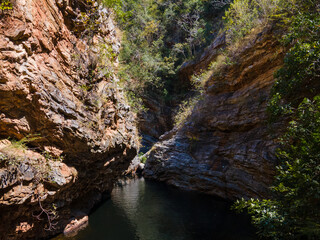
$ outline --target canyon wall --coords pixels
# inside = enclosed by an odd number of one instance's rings
[[[270,27],[257,34],[252,34],[238,47],[236,61],[220,70],[219,74],[212,75],[206,84],[205,90],[188,119],[181,125],[160,137],[161,141],[153,146],[151,151],[147,153],[147,161],[144,172],[144,177],[162,181],[180,188],[197,191],[218,196],[227,199],[268,196],[268,187],[272,181],[276,162],[274,153],[277,146],[275,139],[279,136],[280,123],[269,124],[266,108],[270,90],[274,82],[273,74],[283,64],[283,50],[273,34],[275,30]],[[215,42],[201,57],[199,63],[192,62],[184,65],[182,71],[181,76],[186,76],[191,73],[190,67],[197,71],[210,63],[219,52],[219,48],[223,46],[224,36],[217,38]]]
[[[114,73],[118,63],[117,57],[120,45],[109,10],[99,7],[88,6],[86,1],[64,0],[14,0],[12,10],[1,12],[0,21],[0,140],[0,216],[0,239],[39,239],[61,232],[70,221],[82,217],[111,190],[114,182],[129,165],[131,160],[136,154],[138,147],[138,136],[134,117],[125,101],[121,90],[117,85],[118,80]]]

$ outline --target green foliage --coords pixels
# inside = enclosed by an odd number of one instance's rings
[[[192,113],[194,109],[194,108],[201,98],[201,96],[198,92],[195,96],[189,98],[189,99],[182,101],[182,102],[179,106],[178,110],[174,117],[174,122],[175,126],[179,126],[184,123],[185,123],[188,118]]]
[[[91,90],[92,88],[92,86],[88,85],[84,85],[86,84],[80,86],[80,87],[83,91],[87,92]]]
[[[102,0],[103,4],[107,7],[114,10],[115,13],[118,21],[124,22],[129,16],[130,18],[131,12],[129,11],[126,12],[124,9],[124,4],[123,6],[124,1],[120,0]]]
[[[74,31],[78,34],[80,38],[86,38],[90,40],[92,40],[94,34],[96,34],[99,30],[102,23],[100,18],[100,14],[104,14],[103,12],[99,13],[98,9],[99,5],[96,1],[92,0],[82,0],[84,6],[85,6],[75,20],[76,29],[75,27]]]
[[[259,17],[258,10],[250,0],[235,0],[230,6],[230,8],[226,11],[224,19],[225,19],[225,27],[228,33],[228,37],[233,41],[237,40],[241,38],[247,34],[257,23],[258,15]]]
[[[126,96],[127,103],[131,106],[131,110],[136,113],[141,113],[147,111],[147,109],[144,105],[142,98],[136,95],[135,92],[132,91],[127,89],[125,93],[126,93],[125,98]]]
[[[114,74],[114,62],[117,56],[117,55],[113,50],[112,45],[107,43],[100,43],[98,47],[99,52],[99,56],[98,63],[96,71],[99,72],[100,76],[102,73],[106,78],[113,79],[111,78]]]
[[[292,22],[287,34],[283,37],[283,43],[286,45],[292,46],[285,57],[284,65],[280,70],[276,72],[275,76],[277,80],[272,90],[268,108],[271,116],[271,120],[275,119],[281,115],[287,115],[293,113],[293,109],[300,103],[304,96],[311,98],[319,93],[320,87],[318,80],[320,76],[320,66],[319,62],[320,56],[320,15],[316,12],[308,12],[299,15],[292,18]],[[297,95],[298,91],[303,94]],[[303,7],[306,7],[305,2]]]
[[[271,188],[275,196],[274,200],[260,200],[239,201],[235,204],[235,208],[240,210],[247,209],[252,218],[252,222],[257,226],[261,236],[268,237],[275,239],[319,239],[320,235],[320,141],[320,96],[316,96],[314,100],[304,99],[297,109],[294,119],[290,123],[287,132],[281,140],[281,146],[277,154],[281,164],[277,168],[278,173],[273,187]]]
[[[0,3],[0,8],[1,12],[11,10],[13,9],[12,4],[10,0],[1,0]]]
[[[211,13],[217,11],[212,4],[215,0],[189,0],[185,1],[179,0],[171,0],[167,1],[159,0],[155,1],[147,0],[104,0],[105,5],[113,8],[116,13],[120,27],[123,32],[122,49],[120,56],[121,65],[119,70],[119,77],[123,87],[130,96],[133,101],[138,100],[135,105],[139,104],[141,98],[152,98],[161,101],[169,100],[168,96],[172,95],[173,91],[182,91],[181,86],[175,87],[178,69],[185,60],[190,59],[201,49],[209,44],[214,36],[219,25],[213,20],[216,15]]]
[[[47,162],[50,161],[61,162],[65,159],[64,158],[63,156],[54,156],[50,153],[46,151],[45,150],[42,154],[44,158],[45,158]]]
[[[286,239],[285,234],[280,231],[285,221],[285,219],[280,215],[278,211],[279,207],[279,202],[272,200],[267,200],[251,199],[246,201],[244,199],[240,200],[237,200],[231,209],[242,212],[245,208],[250,216],[251,214],[252,223],[257,229],[257,233],[261,236],[266,238],[277,239],[275,240]]]
[[[285,115],[292,119],[288,127],[287,132],[280,140],[281,146],[278,150],[277,155],[280,163],[278,167],[275,181],[271,189],[273,193],[273,199],[260,201],[252,199],[248,201],[242,200],[235,203],[234,208],[242,211],[246,208],[252,217],[252,222],[258,228],[260,236],[276,239],[319,239],[320,235],[320,136],[320,89],[319,80],[320,66],[319,62],[320,56],[319,44],[320,38],[320,27],[319,9],[315,1],[295,1],[291,8],[292,14],[290,18],[291,22],[283,41],[290,48],[285,58],[284,65],[275,75],[277,81],[272,90],[268,109],[273,120]]]
[[[174,123],[176,127],[186,122],[188,118],[193,112],[196,105],[203,97],[203,93],[205,88],[205,84],[214,77],[221,77],[222,73],[222,69],[228,66],[235,64],[235,62],[228,55],[228,51],[222,51],[220,55],[218,55],[216,59],[212,62],[206,70],[202,70],[198,73],[194,74],[191,78],[191,82],[193,90],[194,91],[190,91],[192,96],[188,98],[181,102],[179,106],[177,111],[174,116]]]
[[[139,152],[139,156],[138,154],[141,163],[145,164],[147,160],[147,156],[143,153],[141,152],[140,154]]]
[[[11,140],[8,145],[1,149],[0,154],[0,160],[4,161],[7,167],[9,166],[18,168],[22,164],[26,164],[34,169],[36,173],[34,177],[38,182],[48,181],[52,172],[50,162],[55,161],[64,161],[62,156],[57,157],[53,155],[46,151],[40,151],[40,149],[37,149],[37,152],[41,154],[44,159],[38,158],[37,157],[33,158],[28,157],[27,151],[31,151],[30,146],[27,145],[41,139],[42,139],[39,134],[31,134],[19,140]],[[17,168],[18,174],[21,174],[18,169]]]
[[[84,61],[81,51],[76,48],[74,53],[72,54],[72,58],[77,62],[75,70],[81,72],[81,78],[85,81],[78,87],[85,93],[93,89],[94,84],[92,83],[97,79],[104,77],[112,83],[108,87],[116,87],[118,80],[115,76],[115,63],[117,59],[118,53],[114,51],[112,42],[100,37],[94,38],[97,34],[101,33],[101,28],[104,23],[103,21],[108,18],[110,13],[101,8],[101,1],[87,0],[80,0],[79,3],[81,11],[80,13],[74,21],[75,25],[74,32],[78,37],[83,39],[87,42],[89,55],[92,53],[97,53],[99,58],[93,58],[89,67]],[[120,1],[109,1],[104,4],[114,5]],[[83,66],[88,66],[86,70],[82,69]]]
[[[267,110],[269,114],[269,121],[272,122],[273,122],[279,118],[280,116],[290,114],[294,111],[290,105],[291,104],[283,104],[283,100],[282,95],[278,92],[277,92],[271,96],[268,103],[268,107]]]
[[[317,5],[315,0],[247,0],[236,0],[231,3],[229,8],[226,12],[224,17],[225,23],[225,28],[228,37],[231,42],[235,42],[241,39],[253,29],[258,27],[267,23],[271,20],[276,20],[284,22],[284,26],[291,22],[291,15],[295,15],[300,12],[308,10],[312,6]]]
[[[10,147],[19,150],[26,150],[27,148],[27,144],[35,141],[40,139],[42,138],[38,135],[40,134],[30,134],[20,140],[11,140],[11,144]]]

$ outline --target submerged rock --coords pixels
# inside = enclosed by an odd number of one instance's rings
[[[63,232],[65,236],[69,237],[73,237],[77,235],[78,232],[84,229],[88,226],[89,222],[89,220],[88,216],[83,216],[78,219],[74,219],[70,221],[70,222],[65,228]]]

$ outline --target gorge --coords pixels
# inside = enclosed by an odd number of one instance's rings
[[[320,6],[312,0],[303,1],[295,0],[174,1],[128,0],[1,0],[0,29],[0,240],[31,239],[144,239],[148,240],[183,239],[256,239],[260,236],[275,239],[317,239],[319,217],[318,208],[318,152],[320,117],[317,96],[319,92],[319,12]],[[255,227],[250,225],[250,218],[247,214],[238,215],[229,208],[248,209]],[[77,235],[77,224],[86,226],[90,225]],[[303,197],[303,192],[309,192],[308,198]]]

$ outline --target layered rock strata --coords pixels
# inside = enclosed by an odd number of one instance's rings
[[[131,160],[137,154],[138,140],[135,119],[124,99],[122,91],[118,88],[114,70],[118,64],[117,56],[120,46],[110,14],[105,8],[89,6],[87,1],[65,0],[14,0],[12,10],[3,12],[0,17],[0,139],[5,139],[0,146],[0,239],[38,239],[61,232],[70,221],[89,212],[96,202],[101,200],[104,194],[110,192],[114,182],[129,165]]]
[[[274,82],[273,73],[282,65],[283,57],[283,51],[273,34],[273,30],[268,29],[246,41],[238,55],[236,63],[221,70],[220,74],[212,75],[206,85],[205,91],[186,122],[177,128],[163,135],[160,142],[154,145],[152,149],[147,155],[147,161],[144,172],[145,177],[162,181],[175,186],[185,189],[198,191],[228,199],[255,197],[262,197],[268,195],[268,187],[272,181],[274,173],[276,143],[278,124],[269,125],[266,108],[270,90]],[[199,64],[203,65],[205,59],[210,59],[217,53],[217,49],[212,48],[207,57],[203,57]]]

